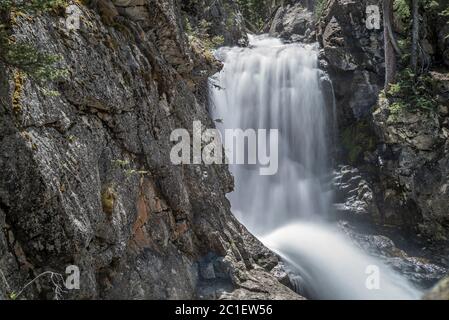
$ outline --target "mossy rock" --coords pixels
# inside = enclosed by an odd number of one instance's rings
[[[377,145],[377,141],[376,136],[367,119],[359,121],[352,125],[344,129],[341,134],[341,141],[345,152],[346,158],[349,164],[354,165],[361,161],[365,152],[371,152],[375,150]]]
[[[113,186],[109,184],[109,186],[104,187],[101,194],[101,203],[102,201],[103,212],[107,214],[108,215],[112,215],[114,209],[115,203],[117,196],[116,192]]]

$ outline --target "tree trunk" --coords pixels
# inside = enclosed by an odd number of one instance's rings
[[[413,18],[412,35],[412,39],[411,60],[411,65],[412,69],[415,73],[416,74],[418,66],[418,55],[419,33],[419,0],[412,0],[412,14]]]
[[[395,52],[395,41],[392,35],[393,5],[393,0],[383,0],[383,11],[384,33],[384,39],[385,61],[385,91],[388,91],[390,84],[394,83],[396,76],[396,72],[397,64]]]

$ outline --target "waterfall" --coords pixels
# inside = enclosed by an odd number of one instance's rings
[[[217,81],[223,90],[217,89],[213,91],[213,117],[222,119],[223,123],[218,125],[220,129],[227,128],[255,128],[279,129],[279,172],[274,176],[261,177],[254,166],[232,165],[231,169],[235,176],[236,192],[230,195],[235,214],[248,228],[257,233],[268,231],[301,217],[315,218],[325,215],[332,193],[324,188],[321,182],[328,174],[326,134],[328,124],[325,103],[320,87],[320,73],[317,67],[317,49],[313,46],[303,46],[298,44],[284,45],[277,39],[259,36],[250,38],[251,48],[223,48],[217,53],[225,63],[224,71],[218,75]]]
[[[246,48],[220,48],[215,54],[224,64],[223,70],[211,79],[211,113],[219,129],[279,129],[279,168],[277,174],[270,176],[260,176],[257,165],[231,165],[230,168],[235,178],[235,191],[229,195],[233,211],[237,218],[272,249],[280,254],[300,276],[306,293],[312,298],[361,299],[379,298],[392,299],[418,298],[418,292],[403,279],[381,263],[361,252],[327,223],[326,219],[331,212],[332,190],[330,186],[329,139],[333,129],[333,108],[326,103],[322,87],[323,74],[318,67],[318,51],[316,45],[284,44],[280,40],[263,36],[250,36],[250,46]],[[373,265],[378,266],[381,273],[380,289],[373,290],[366,287],[366,269]]]

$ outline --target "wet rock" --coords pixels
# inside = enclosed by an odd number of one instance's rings
[[[380,215],[377,207],[372,188],[368,182],[362,177],[362,173],[357,169],[349,166],[340,166],[334,173],[333,183],[336,194],[335,200],[336,202],[334,206],[337,212],[338,216],[347,219],[352,219],[364,221],[380,221]]]
[[[353,227],[350,223],[344,222],[340,222],[339,227],[351,238],[353,242],[365,252],[380,259],[385,263],[404,276],[416,285],[422,288],[429,288],[447,274],[448,270],[445,266],[434,263],[423,257],[416,257],[410,256],[403,250],[399,249],[391,239],[386,236],[377,234],[370,234]]]

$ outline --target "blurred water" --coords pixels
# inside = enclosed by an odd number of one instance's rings
[[[215,53],[224,64],[224,69],[211,79],[211,89],[212,115],[214,119],[221,119],[217,125],[220,130],[240,128],[244,129],[279,129],[279,172],[273,176],[260,176],[257,165],[230,165],[235,178],[235,191],[229,195],[233,210],[240,221],[292,264],[295,269],[300,271],[304,291],[311,297],[321,299],[410,299],[418,297],[418,292],[404,279],[384,265],[355,248],[346,238],[324,222],[331,209],[332,191],[329,185],[330,170],[328,137],[334,127],[332,106],[327,105],[323,93],[321,80],[325,75],[318,68],[318,51],[316,45],[283,44],[280,40],[263,36],[250,36],[250,48],[221,48]],[[381,273],[381,290],[369,290],[365,284],[368,276],[365,272],[369,265],[377,265]]]
[[[316,299],[341,299],[368,300],[387,299],[392,300],[419,299],[421,292],[414,288],[407,280],[374,257],[367,256],[335,228],[324,224],[302,223],[288,225],[275,231],[261,239],[267,246],[285,258],[296,271],[301,275],[299,291],[308,297]],[[378,286],[370,281],[374,271],[380,276]]]

